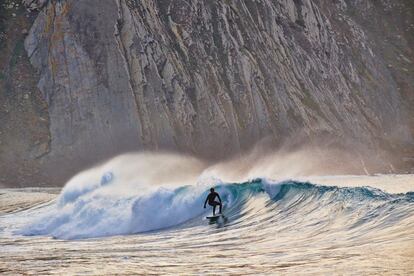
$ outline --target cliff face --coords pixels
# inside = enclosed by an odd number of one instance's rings
[[[414,114],[411,107],[414,102],[413,46],[414,20],[414,7],[410,1],[308,0],[217,1],[187,0],[63,0],[59,1],[23,1],[37,16],[24,43],[31,64],[36,70],[37,86],[47,107],[47,131],[44,152],[35,158],[48,173],[50,179],[61,181],[85,166],[124,151],[143,149],[172,149],[210,158],[222,158],[249,148],[256,142],[268,136],[279,142],[301,135],[310,141],[329,141],[339,146],[372,151],[384,150],[398,152],[398,156],[410,157],[413,146]],[[2,94],[7,95],[7,87],[2,86]],[[55,168],[65,168],[63,172]]]

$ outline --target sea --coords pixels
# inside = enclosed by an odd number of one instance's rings
[[[283,177],[258,177],[235,181],[223,180],[217,175],[206,173],[204,169],[191,171],[186,164],[194,164],[190,159],[176,167],[154,161],[162,171],[150,171],[155,165],[152,161],[148,166],[136,169],[130,159],[120,158],[87,170],[75,176],[62,187],[50,188],[37,187],[0,189],[0,274],[5,275],[414,275],[414,174],[350,175],[323,175]],[[207,219],[212,209],[202,207],[211,187],[215,188],[223,203],[223,216],[214,220]],[[182,178],[186,171],[196,177]]]

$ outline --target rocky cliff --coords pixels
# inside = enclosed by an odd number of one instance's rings
[[[414,52],[414,6],[410,0],[276,0],[237,0],[215,1],[191,0],[76,0],[23,1],[19,3],[8,0],[3,5],[1,15],[2,44],[0,80],[1,117],[0,152],[2,183],[8,185],[32,184],[33,180],[59,185],[73,173],[96,162],[125,151],[144,149],[160,150],[164,149],[190,153],[209,159],[224,158],[248,149],[263,138],[271,137],[276,147],[285,141],[297,139],[316,146],[331,145],[353,150],[362,160],[369,160],[374,152],[386,167],[407,169],[412,166],[414,123]]]

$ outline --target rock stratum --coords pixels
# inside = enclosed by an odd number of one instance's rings
[[[213,1],[191,0],[25,0],[21,2],[6,0],[2,5],[0,15],[0,102],[0,183],[5,186],[28,185],[60,185],[77,171],[119,153],[137,150],[170,150],[188,153],[211,160],[225,158],[248,150],[263,139],[270,139],[275,149],[288,142],[316,147],[336,147],[352,152],[373,171],[407,171],[413,168],[414,144],[414,52],[414,4],[409,0],[239,0]]]

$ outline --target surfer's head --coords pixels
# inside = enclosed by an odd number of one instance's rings
[[[210,192],[214,192],[214,188],[212,188],[211,187]]]

